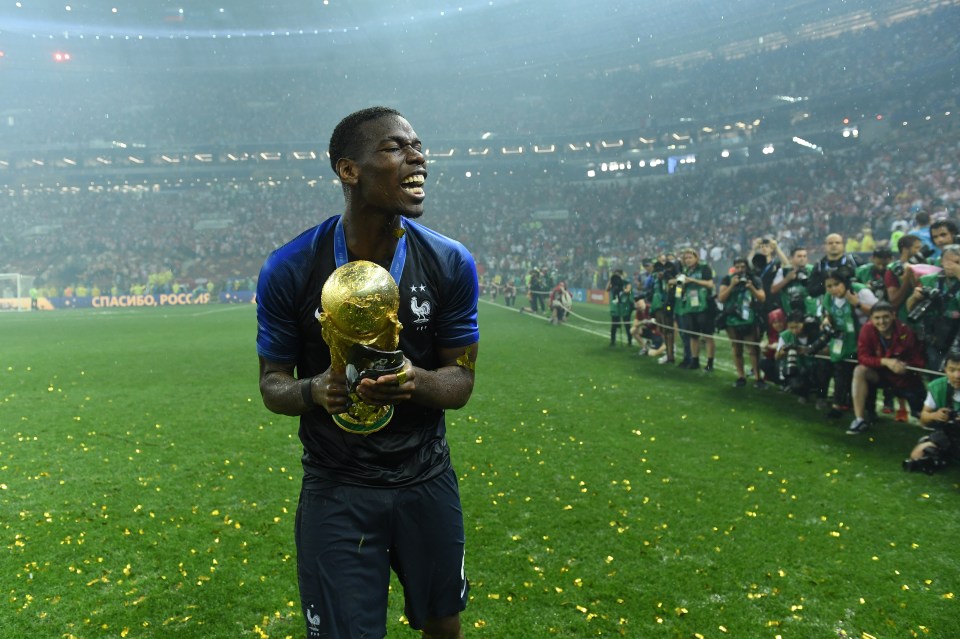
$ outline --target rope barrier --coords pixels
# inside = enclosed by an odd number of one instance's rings
[[[685,333],[698,338],[711,338],[715,340],[732,344],[742,344],[746,346],[755,346],[759,348],[763,348],[763,341],[758,342],[750,340],[736,339],[719,333],[713,334],[708,334],[680,328],[673,325],[667,326],[652,319],[642,320],[660,328],[661,332],[665,330],[675,331],[679,333]],[[569,310],[566,314],[586,323],[609,326],[612,321],[600,320],[595,320]],[[906,370],[929,376],[942,376],[944,372],[916,367],[906,366]],[[626,330],[630,330],[632,319],[620,322]],[[815,354],[810,357],[826,360],[830,360],[829,355]],[[848,358],[841,361],[856,364],[860,362],[856,359]],[[528,293],[539,294],[549,294],[549,291],[528,291]],[[533,311],[530,315],[536,315]]]

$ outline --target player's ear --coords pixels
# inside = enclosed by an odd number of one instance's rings
[[[359,167],[356,162],[347,158],[340,158],[337,162],[336,167],[337,173],[342,183],[346,185],[352,186],[356,184],[358,180],[360,171]]]

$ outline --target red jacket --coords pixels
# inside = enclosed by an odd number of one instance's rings
[[[901,321],[894,319],[891,339],[884,345],[876,328],[870,321],[864,324],[859,333],[857,354],[859,363],[870,368],[878,369],[887,381],[894,386],[903,387],[911,386],[920,375],[910,370],[906,375],[896,375],[880,363],[882,358],[898,359],[911,368],[923,368],[925,364],[924,350],[912,330]]]

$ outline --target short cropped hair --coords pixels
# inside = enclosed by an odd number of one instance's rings
[[[897,247],[900,252],[910,249],[913,245],[922,241],[918,236],[907,234],[900,237],[897,241]]]
[[[956,244],[951,244],[943,247],[941,257],[945,255],[950,254],[955,256],[960,257],[960,245]]]
[[[960,364],[960,349],[952,348],[947,353],[944,359],[944,368],[947,362],[957,363]]]
[[[354,112],[342,119],[335,128],[330,139],[328,150],[331,166],[338,177],[337,164],[340,159],[346,158],[351,159],[357,152],[358,145],[362,140],[359,134],[360,127],[367,122],[390,116],[403,117],[401,113],[392,108],[381,106],[373,106]]]
[[[883,311],[890,312],[891,314],[895,314],[894,306],[887,301],[883,300],[876,303],[870,310],[870,315]]]
[[[948,219],[941,219],[931,224],[931,232],[936,229],[945,227],[952,237],[956,238],[960,230],[956,224],[956,223]]]

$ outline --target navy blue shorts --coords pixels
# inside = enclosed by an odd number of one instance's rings
[[[381,488],[352,486],[305,477],[296,516],[296,538],[299,588],[308,639],[344,639],[356,637],[382,638],[386,636],[387,599],[391,568],[397,574],[404,591],[406,617],[413,628],[422,629],[426,619],[452,616],[465,609],[469,590],[464,571],[465,536],[457,479],[454,470],[450,469],[435,479],[409,487]]]

